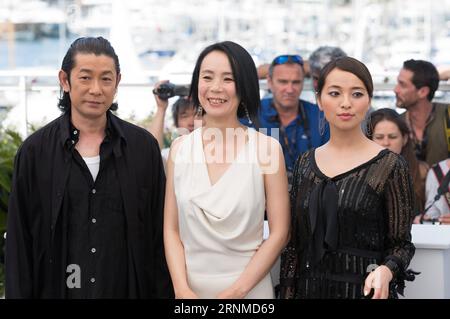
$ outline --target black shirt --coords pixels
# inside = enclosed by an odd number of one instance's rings
[[[125,226],[125,214],[115,164],[115,158],[112,147],[120,142],[120,138],[108,119],[105,138],[100,147],[100,168],[95,181],[84,160],[75,148],[81,131],[72,126],[70,130],[71,138],[67,144],[67,150],[71,155],[71,166],[68,183],[65,193],[63,204],[63,210],[67,210],[69,222],[68,233],[68,265],[79,265],[79,285],[68,285],[67,294],[68,298],[123,298],[127,296],[127,250]],[[75,274],[68,271],[68,276]]]
[[[365,277],[373,266],[383,264],[393,271],[394,277],[391,282],[390,297],[396,297],[397,292],[402,293],[405,279],[412,280],[407,269],[416,249],[411,241],[411,228],[414,202],[412,184],[407,164],[402,157],[387,150],[382,150],[377,156],[345,173],[329,178],[322,173],[315,162],[314,149],[302,155],[298,160],[294,170],[294,182],[291,192],[292,234],[290,243],[282,253],[280,279],[282,298],[362,298]]]
[[[88,203],[90,196],[76,196],[70,189],[76,184],[81,191],[90,190],[91,183],[86,181],[87,167],[80,168],[80,164],[84,165],[81,159],[76,160],[67,146],[72,144],[70,113],[66,113],[29,136],[19,149],[15,159],[13,180],[9,199],[5,267],[6,298],[68,298],[67,289],[69,251],[73,255],[79,255],[73,247],[80,243],[81,259],[88,261],[90,254],[85,247],[98,249],[99,255],[92,259],[96,262],[86,267],[88,271],[95,272],[96,282],[109,279],[114,282],[102,282],[101,288],[92,291],[92,296],[110,296],[115,282],[126,289],[126,298],[173,298],[173,291],[165,258],[162,232],[165,183],[164,171],[159,148],[155,139],[148,131],[122,120],[108,111],[108,124],[112,128],[110,144],[105,140],[105,149],[100,150],[103,157],[98,178],[98,191],[108,198],[119,189],[121,196],[105,203],[103,199],[88,209],[79,210],[81,218],[75,221],[76,227],[69,226],[77,217],[68,214],[70,205],[75,212],[75,198],[83,198]],[[98,266],[104,267],[107,260],[112,260],[118,256],[121,260],[125,254],[126,268],[116,263],[104,275],[97,273]],[[104,229],[102,224],[110,219],[113,208],[118,213]],[[83,222],[91,215],[97,219],[95,225]],[[79,238],[87,232],[79,227],[86,227],[93,236],[86,238]],[[112,277],[124,271],[127,273],[118,279]],[[123,243],[127,249],[122,251],[116,243]],[[70,238],[71,231],[78,238],[76,242]],[[116,227],[117,224],[123,224],[125,228]],[[125,217],[121,221],[120,210]],[[111,253],[117,247],[120,251]],[[121,233],[114,233],[119,228]]]

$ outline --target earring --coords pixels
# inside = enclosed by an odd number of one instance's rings
[[[325,116],[322,110],[321,112],[320,110],[318,119],[319,121],[318,125],[319,127],[319,133],[322,137],[324,134],[326,122]]]
[[[372,138],[373,130],[370,116],[368,117],[367,117],[363,123],[363,132],[365,131],[367,137]]]
[[[197,116],[203,116],[203,107],[200,105],[199,104],[197,111]]]
[[[248,121],[250,125],[253,125],[253,123],[251,119],[246,105],[242,102],[241,103],[242,107],[243,107]]]

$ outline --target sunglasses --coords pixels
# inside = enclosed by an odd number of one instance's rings
[[[299,55],[280,55],[273,60],[272,64],[274,65],[278,65],[288,63],[295,63],[299,64],[303,66],[304,64],[304,62],[301,56]]]

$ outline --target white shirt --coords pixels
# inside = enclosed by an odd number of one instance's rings
[[[439,186],[439,182],[436,177],[435,173],[432,168],[427,172],[426,185],[426,200],[425,209],[432,204],[437,193],[437,190]],[[442,215],[450,213],[450,209],[444,193],[434,205],[427,211],[426,215],[432,218],[437,218]],[[444,176],[445,176],[449,169],[446,163],[447,159],[442,161],[437,164],[440,166]]]
[[[83,159],[85,162],[92,176],[94,181],[95,181],[99,171],[100,161],[100,155],[92,157],[83,157]]]

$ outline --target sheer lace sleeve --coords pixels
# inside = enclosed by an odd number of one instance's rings
[[[397,161],[393,167],[392,171],[385,187],[385,194],[387,214],[387,234],[385,238],[385,256],[384,264],[391,269],[394,275],[392,282],[395,288],[399,293],[403,294],[404,280],[414,280],[414,272],[407,269],[416,249],[411,241],[411,231],[412,221],[414,217],[414,192],[407,164],[403,158],[397,156]]]
[[[279,299],[294,299],[296,291],[295,287],[296,285],[296,276],[297,260],[298,260],[295,248],[291,240],[287,247],[283,249],[281,257],[280,272]]]
[[[308,155],[304,154],[297,159],[293,172],[292,185],[290,193],[291,221],[291,235],[289,243],[283,250],[281,255],[280,272],[280,293],[279,297],[282,299],[290,299],[295,298],[296,290],[296,281],[297,273],[298,253],[296,248],[298,239],[297,226],[298,220],[296,210],[298,191],[298,187],[301,177],[301,170]]]

